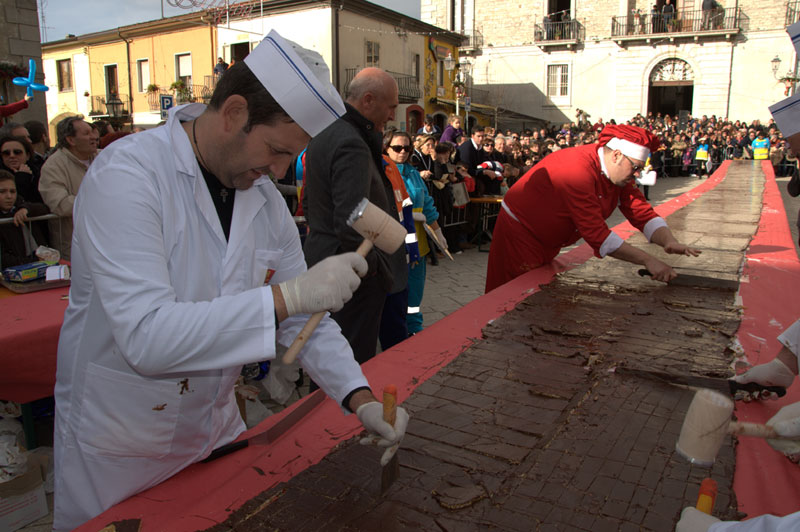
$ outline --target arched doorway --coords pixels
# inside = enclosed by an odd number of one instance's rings
[[[676,116],[681,111],[686,111],[691,115],[693,98],[694,73],[692,68],[686,61],[676,58],[668,58],[658,63],[653,69],[650,76],[648,103],[647,111],[656,114]]]
[[[406,111],[406,118],[407,130],[412,136],[416,134],[417,130],[423,126],[424,114],[424,109],[417,105],[409,105]]]

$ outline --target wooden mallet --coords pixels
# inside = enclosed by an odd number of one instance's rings
[[[355,251],[364,258],[374,246],[389,254],[393,253],[404,243],[408,233],[405,227],[387,213],[370,202],[367,198],[363,198],[358,204],[347,220],[347,224],[358,232],[365,239]],[[291,364],[310,337],[326,313],[324,311],[313,314],[309,319],[284,355],[282,360],[286,364]]]
[[[734,408],[734,403],[732,399],[718,392],[707,389],[698,389],[688,409],[676,446],[676,451],[682,456],[694,464],[706,467],[711,467],[722,444],[727,434],[741,435],[774,439],[780,439],[771,426],[746,422],[732,422],[731,418]]]

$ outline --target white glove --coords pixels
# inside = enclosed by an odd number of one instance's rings
[[[440,227],[436,229],[435,228],[434,233],[439,242],[444,250],[448,250],[448,245],[446,240],[443,234],[441,227]]]
[[[781,386],[787,388],[793,383],[795,376],[793,372],[782,362],[777,357],[769,362],[752,367],[744,373],[733,377],[734,381],[744,384],[752,382],[767,386]],[[767,391],[748,393],[744,398],[745,402],[755,399],[777,399],[777,395]]]
[[[299,314],[310,314],[326,311],[338,311],[352,298],[353,292],[360,286],[360,278],[367,274],[368,268],[366,260],[354,251],[329,257],[316,264],[307,271],[295,278],[280,284],[279,287],[284,298],[288,316]]]
[[[383,420],[383,403],[372,401],[361,405],[357,410],[356,414],[362,424],[370,434],[359,441],[363,445],[374,445],[387,448],[381,459],[381,465],[385,466],[395,454],[404,435],[409,421],[409,416],[405,409],[398,406],[396,410],[396,420],[393,427]]]
[[[682,512],[681,517],[676,526],[676,532],[707,532],[710,526],[716,523],[720,522],[720,520],[699,510],[694,507],[686,507]]]
[[[426,217],[423,212],[416,212],[416,211],[412,213],[413,219],[416,222],[420,222],[424,223],[427,221]]]

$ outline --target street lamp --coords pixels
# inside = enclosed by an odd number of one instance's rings
[[[779,68],[781,63],[781,59],[776,55],[771,61],[771,65],[773,76],[777,77],[777,72]]]
[[[451,82],[454,86],[455,100],[455,112],[456,116],[459,116],[459,102],[460,94],[459,90],[460,86],[460,64],[456,62],[449,51],[447,57],[443,60],[444,68],[449,74]]]
[[[473,64],[465,57],[461,57],[459,60],[459,71],[463,72],[464,76],[463,85],[464,93],[467,98],[467,102],[469,99],[469,95],[466,89],[469,81],[469,77],[471,73]],[[465,127],[468,127],[469,123],[469,107],[465,106],[466,114]]]
[[[106,102],[106,106],[108,115],[115,118],[122,116],[123,101],[115,94],[113,94],[110,99]]]

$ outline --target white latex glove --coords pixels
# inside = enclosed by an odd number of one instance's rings
[[[699,510],[694,507],[686,507],[682,512],[681,517],[676,526],[676,532],[707,532],[710,526],[716,523],[720,522],[720,520]]]
[[[359,441],[363,445],[375,445],[386,448],[381,460],[381,465],[385,466],[395,454],[404,435],[409,421],[409,416],[405,409],[398,406],[396,410],[396,419],[394,428],[383,420],[383,406],[381,402],[373,401],[362,405],[357,409],[356,414],[362,424],[370,434]]]
[[[442,247],[445,250],[449,249],[448,246],[447,242],[443,234],[441,227],[440,227],[436,229],[435,228],[434,233]]]
[[[787,388],[793,383],[795,376],[793,372],[782,362],[779,359],[775,358],[769,362],[752,367],[744,373],[736,376],[731,380],[744,384],[752,382],[768,386],[781,386]],[[767,391],[755,392],[748,394],[745,391],[744,401],[748,401],[756,399],[778,399],[777,395]]]
[[[416,212],[416,211],[412,213],[413,219],[416,222],[420,222],[424,223],[427,221],[426,217],[423,212]]]
[[[288,315],[301,314],[310,314],[326,311],[338,311],[352,298],[353,292],[360,286],[360,278],[367,274],[368,266],[366,260],[354,251],[329,257],[316,264],[307,271],[295,278],[280,284],[279,287],[284,298]]]

